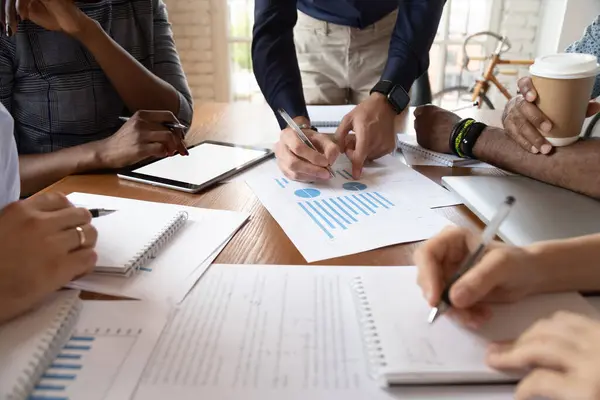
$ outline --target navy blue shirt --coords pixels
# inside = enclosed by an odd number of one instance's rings
[[[399,14],[391,39],[387,63],[381,78],[400,85],[408,91],[415,79],[428,70],[429,62],[429,51],[434,39],[441,16],[445,0],[255,0],[255,22],[253,30],[252,55],[254,72],[259,85],[269,104],[273,109],[284,108],[292,117],[301,116],[308,116],[304,99],[301,78],[293,38],[293,29],[297,21],[297,9],[314,18],[331,23],[358,28],[364,28],[380,20],[398,7]],[[281,127],[285,126],[284,122],[279,118]]]

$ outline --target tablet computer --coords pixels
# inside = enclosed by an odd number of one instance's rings
[[[140,167],[134,167],[130,170],[119,172],[118,177],[125,179],[192,193],[196,193],[222,181],[271,157],[274,153],[269,149],[207,140],[189,148],[189,156],[178,155],[153,161]]]

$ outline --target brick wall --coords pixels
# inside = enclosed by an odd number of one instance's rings
[[[510,59],[530,59],[535,58],[537,47],[537,37],[540,24],[540,16],[542,4],[542,0],[504,0],[501,7],[500,26],[499,32],[508,37],[512,45],[511,51],[505,54],[505,58]],[[520,76],[528,75],[528,67],[517,68],[512,66],[501,67],[505,70],[518,72],[516,76],[512,75],[498,75],[498,78],[502,84],[506,86],[510,93],[515,94],[517,89],[516,82]],[[490,96],[494,104],[499,108],[504,105],[506,101],[504,97],[494,89]]]
[[[226,11],[225,0],[164,0],[167,6],[176,45],[196,104],[208,101],[228,101],[228,72],[226,34]]]

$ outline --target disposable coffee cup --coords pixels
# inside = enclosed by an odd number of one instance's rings
[[[530,68],[530,73],[536,90],[538,94],[536,104],[552,123],[552,130],[548,133],[539,131],[552,146],[567,146],[577,141],[583,126],[587,108],[592,92],[596,76],[600,73],[600,67],[595,56],[586,54],[566,53],[560,53],[540,57],[536,59],[534,64]]]

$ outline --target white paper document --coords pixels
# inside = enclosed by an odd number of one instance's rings
[[[68,341],[37,385],[30,399],[115,400],[126,400],[131,398],[151,354],[167,321],[169,312],[167,308],[136,301],[85,301],[77,324]]]
[[[283,229],[308,262],[313,262],[357,253],[395,244],[427,239],[439,232],[449,222],[424,206],[423,199],[417,192],[429,190],[421,184],[431,185],[445,195],[449,193],[389,156],[371,164],[364,171],[364,178],[357,182],[352,178],[349,160],[343,156],[333,167],[337,176],[324,183],[307,184],[292,181],[284,177],[274,161],[261,168],[260,173],[248,178],[247,183],[267,209]]]
[[[402,399],[469,400],[474,399],[503,400],[512,398],[512,386],[422,387],[383,389],[370,374],[369,359],[362,338],[352,283],[357,274],[370,273],[371,267],[235,266],[215,265],[197,285],[179,309],[166,329],[145,370],[135,395],[134,400],[193,399],[245,400],[310,400],[383,400]]]
[[[117,296],[179,303],[217,255],[219,250],[225,245],[250,216],[246,213],[191,207],[80,193],[73,193],[68,196],[69,200],[76,205],[91,208],[104,208],[108,209],[145,211],[150,219],[154,213],[169,211],[184,211],[188,213],[188,221],[167,246],[143,269],[128,278],[90,274],[73,282],[70,287]]]

